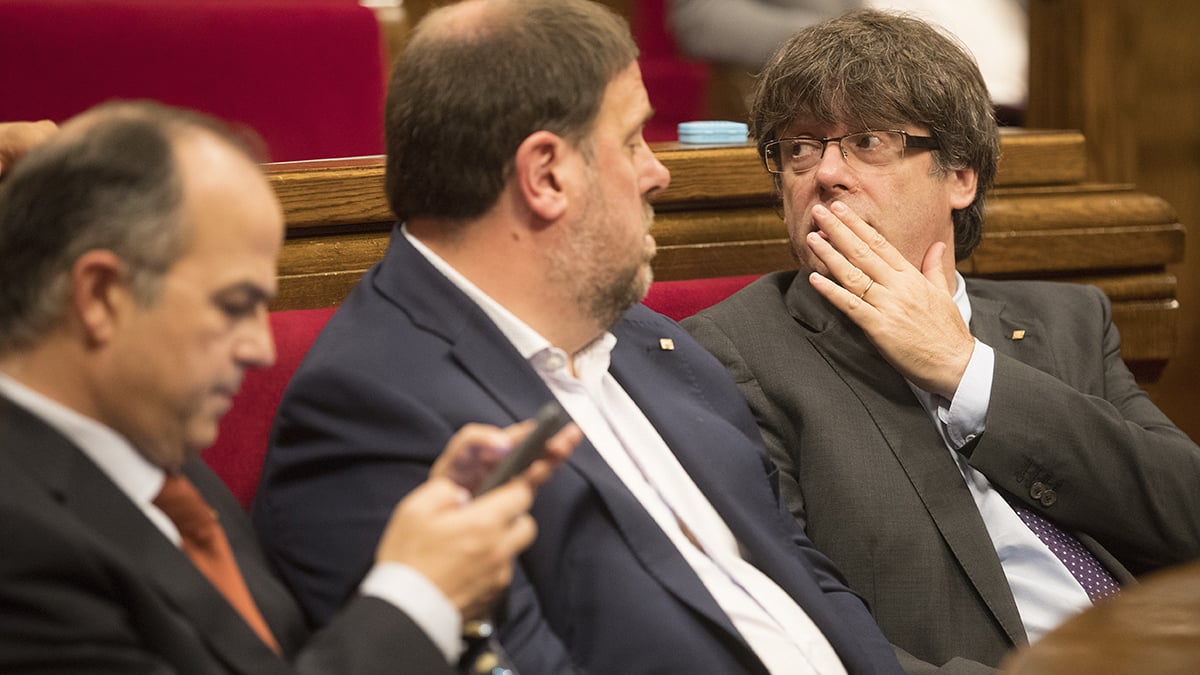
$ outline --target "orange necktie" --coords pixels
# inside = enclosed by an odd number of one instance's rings
[[[207,503],[185,475],[168,473],[163,487],[153,503],[168,516],[177,527],[182,537],[182,548],[195,565],[224,596],[262,640],[276,653],[280,652],[279,646],[251,596],[235,560],[223,529],[218,521],[217,514]]]

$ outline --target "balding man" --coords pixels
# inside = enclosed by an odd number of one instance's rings
[[[471,503],[453,481],[474,455],[490,466],[511,438],[499,430],[474,425],[460,432],[431,478],[400,505],[372,555],[376,564],[348,607],[313,637],[287,590],[272,577],[237,502],[195,455],[210,444],[246,369],[268,365],[275,358],[267,317],[284,229],[280,206],[254,161],[212,120],[151,103],[123,103],[104,106],[65,124],[60,133],[22,157],[0,187],[0,437],[0,672],[109,673],[448,673],[458,651],[460,613],[482,613],[508,581],[512,556],[532,540],[535,527],[526,513],[534,486],[550,469],[549,463]],[[555,440],[553,456],[562,457],[571,441],[569,431]]]

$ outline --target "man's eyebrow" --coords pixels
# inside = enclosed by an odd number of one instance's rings
[[[228,300],[233,296],[242,296],[237,299],[268,303],[274,299],[275,293],[267,290],[257,284],[250,281],[243,281],[219,289],[214,292],[213,297],[217,299]]]
[[[643,132],[645,125],[656,115],[656,110],[651,106],[647,112],[630,131],[625,140],[630,140],[637,135]]]

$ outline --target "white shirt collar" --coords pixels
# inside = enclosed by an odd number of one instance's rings
[[[27,387],[0,371],[0,394],[26,410],[66,437],[74,444],[115,483],[118,488],[140,507],[148,506],[160,490],[165,477],[163,470],[148,461],[122,436],[110,428],[63,405]]]
[[[969,298],[966,291],[964,278],[956,269],[954,277],[956,282],[956,287],[952,297],[960,312],[965,322],[969,327],[972,314],[972,312]]]
[[[520,354],[540,372],[555,371],[568,365],[569,356],[562,349],[555,347],[543,336],[477,286],[412,234],[402,224],[401,231],[413,247],[453,284],[465,294],[488,316]],[[580,379],[597,379],[608,370],[611,351],[616,343],[616,337],[607,331],[575,355],[574,365]]]

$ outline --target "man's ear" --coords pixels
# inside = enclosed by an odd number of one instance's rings
[[[951,184],[950,204],[953,209],[962,209],[968,207],[975,200],[978,175],[976,170],[971,168],[960,168],[951,172],[948,178]]]
[[[70,276],[70,303],[91,344],[103,344],[110,340],[115,332],[121,310],[128,305],[129,291],[125,276],[125,265],[116,254],[109,250],[97,249],[86,252],[78,258],[72,266]]]
[[[528,209],[543,221],[552,221],[559,219],[567,209],[568,199],[562,180],[566,167],[565,163],[571,155],[568,144],[557,134],[545,130],[532,133],[519,145],[514,158],[514,181]]]

